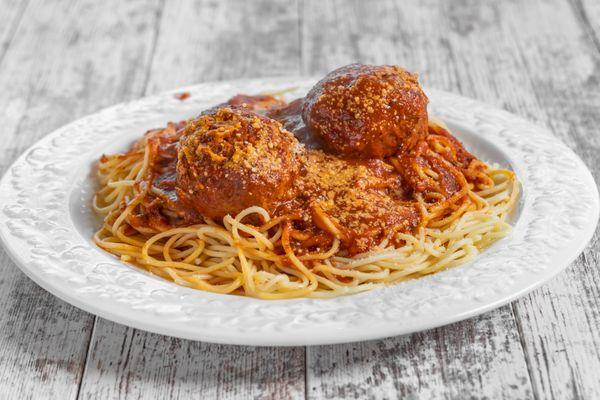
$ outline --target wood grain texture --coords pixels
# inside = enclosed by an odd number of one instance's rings
[[[33,1],[26,9],[19,22],[7,23],[18,28],[8,42],[5,56],[0,63],[0,108],[2,116],[2,141],[0,145],[0,172],[33,142],[61,125],[101,107],[124,99],[138,91],[144,76],[135,71],[138,64],[144,72],[143,64],[148,52],[147,44],[151,43],[152,33],[145,28],[153,16],[149,3],[136,2],[123,5],[107,14],[99,2],[51,2]],[[85,361],[93,321],[93,317],[59,300],[41,289],[21,273],[4,252],[0,250],[0,301],[3,306],[0,310],[0,392],[2,398],[56,398],[67,399],[76,397]],[[125,35],[128,40],[115,40]],[[3,8],[1,19],[7,18]],[[17,19],[20,13],[13,13]]]
[[[0,15],[0,65],[13,39],[19,25],[22,20],[23,14],[28,5],[28,1],[8,0],[3,0],[0,4],[2,11]]]
[[[245,399],[249,398],[300,399],[305,397],[305,348],[259,348],[205,344],[147,333],[98,319],[95,329],[79,398],[119,398],[123,399],[160,398]],[[247,77],[281,75],[295,75],[299,73],[298,15],[296,6],[283,3],[231,1],[202,1],[191,2],[167,1],[162,14],[160,32],[148,79],[148,92],[156,92],[203,81]]]
[[[511,313],[502,311],[445,327],[416,334],[383,340],[345,345],[310,347],[307,352],[307,376],[308,398],[363,399],[423,398],[428,399],[448,398],[457,399],[471,398],[510,399],[523,399],[532,397],[529,380]]]
[[[127,398],[158,398],[247,399],[251,398],[296,399],[304,398],[304,352],[294,348],[257,348],[241,346],[214,345],[162,336],[132,329],[99,318],[96,329],[80,397],[86,399]]]
[[[164,11],[156,53],[152,65],[147,93],[151,93],[207,81],[267,76],[298,75],[300,66],[298,27],[299,22],[296,1],[275,2],[268,0],[249,1],[237,0],[218,1],[214,0],[198,0],[191,2],[168,1]]]

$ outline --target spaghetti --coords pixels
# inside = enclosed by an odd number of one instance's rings
[[[434,273],[469,261],[492,243],[507,235],[511,228],[506,219],[518,196],[518,183],[512,171],[488,166],[476,159],[467,159],[464,150],[441,123],[430,120],[429,135],[412,154],[418,162],[408,163],[400,157],[389,158],[389,164],[402,171],[407,182],[412,180],[425,189],[414,194],[414,204],[420,215],[418,226],[410,231],[393,231],[366,251],[353,254],[343,247],[343,236],[337,223],[317,206],[314,216],[322,222],[317,224],[326,235],[328,248],[317,251],[306,251],[312,246],[300,246],[311,236],[294,228],[292,214],[273,216],[266,209],[256,206],[247,207],[236,215],[227,215],[220,220],[199,216],[199,222],[185,226],[144,226],[134,223],[142,212],[163,193],[151,181],[153,138],[167,138],[176,144],[181,126],[171,124],[165,129],[150,132],[126,153],[101,157],[98,169],[101,188],[94,199],[93,209],[104,218],[103,225],[93,237],[97,245],[119,257],[122,261],[136,265],[154,274],[184,286],[217,293],[241,294],[264,299],[281,299],[301,297],[332,297],[356,293]],[[457,187],[450,190],[443,185],[450,175]],[[172,212],[168,208],[161,213],[168,216]]]

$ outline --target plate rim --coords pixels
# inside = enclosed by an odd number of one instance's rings
[[[490,110],[504,118],[519,122],[539,132],[546,132],[548,140],[568,149],[568,156],[576,163],[589,191],[591,201],[590,212],[592,219],[580,231],[581,240],[569,252],[569,257],[560,262],[561,266],[552,268],[540,279],[502,296],[497,300],[470,307],[445,317],[438,317],[434,320],[425,319],[407,329],[387,324],[385,329],[380,327],[377,332],[367,331],[347,334],[340,338],[329,335],[317,335],[280,340],[274,339],[275,330],[269,335],[254,332],[241,335],[239,331],[230,334],[225,330],[211,336],[205,331],[200,333],[173,328],[160,323],[136,320],[111,311],[83,299],[80,293],[62,290],[48,279],[43,279],[42,273],[33,268],[23,254],[19,254],[13,242],[16,238],[10,237],[5,224],[0,225],[0,241],[11,259],[26,275],[40,286],[57,297],[83,310],[121,324],[156,333],[189,339],[228,344],[272,346],[287,346],[329,344],[378,339],[391,336],[410,333],[445,325],[478,315],[508,303],[539,287],[568,267],[581,253],[593,236],[599,216],[599,203],[598,188],[591,173],[580,157],[544,128],[534,125],[520,117],[489,105],[457,95],[437,90],[426,89],[426,93],[442,94]],[[204,83],[182,87],[139,99],[114,105],[78,119],[53,131],[34,143],[26,150],[9,166],[0,180],[0,189],[5,188],[13,170],[22,163],[34,149],[50,140],[60,132],[94,116],[109,114],[113,111],[158,100],[165,101],[175,93],[187,91],[196,92],[209,87],[217,88],[224,87],[236,88],[241,86],[256,84],[260,86],[296,82],[314,82],[317,78],[295,77],[245,79]],[[6,222],[6,204],[0,204],[0,221]],[[310,303],[329,300],[306,300]],[[185,101],[178,104],[184,105]]]

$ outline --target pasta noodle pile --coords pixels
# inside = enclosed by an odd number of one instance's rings
[[[103,224],[93,237],[97,245],[119,257],[124,262],[136,265],[154,274],[183,286],[218,293],[232,293],[264,299],[282,299],[302,297],[324,298],[352,294],[434,273],[472,260],[484,249],[510,232],[507,218],[518,197],[518,183],[512,171],[487,166],[483,171],[488,183],[482,187],[468,186],[449,211],[417,195],[423,222],[413,234],[395,233],[404,245],[393,247],[387,238],[370,251],[350,257],[340,254],[340,241],[335,239],[330,249],[321,253],[297,254],[290,242],[290,222],[284,218],[272,218],[264,208],[250,207],[234,216],[227,215],[221,222],[205,218],[204,223],[157,232],[146,229],[135,229],[126,221],[152,189],[141,182],[149,167],[149,147],[141,145],[124,154],[102,156],[98,170],[101,188],[94,199],[94,210],[105,218]],[[250,225],[247,220],[261,220],[262,224]]]

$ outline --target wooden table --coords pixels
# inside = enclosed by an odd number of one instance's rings
[[[549,128],[587,162],[598,181],[600,174],[600,2],[592,0],[486,1],[337,1],[307,0],[285,1],[201,0],[186,2],[173,0],[78,2],[0,0],[0,173],[31,144],[59,126],[111,104],[192,83],[243,77],[322,74],[347,62],[394,63],[419,72],[425,85],[463,94],[499,106]],[[417,334],[378,341],[334,346],[283,348],[256,348],[206,344],[151,334],[97,318],[59,300],[35,285],[0,250],[0,393],[2,398],[296,398],[557,398],[600,399],[600,244],[597,236],[567,271],[526,297],[494,311],[463,322]]]

